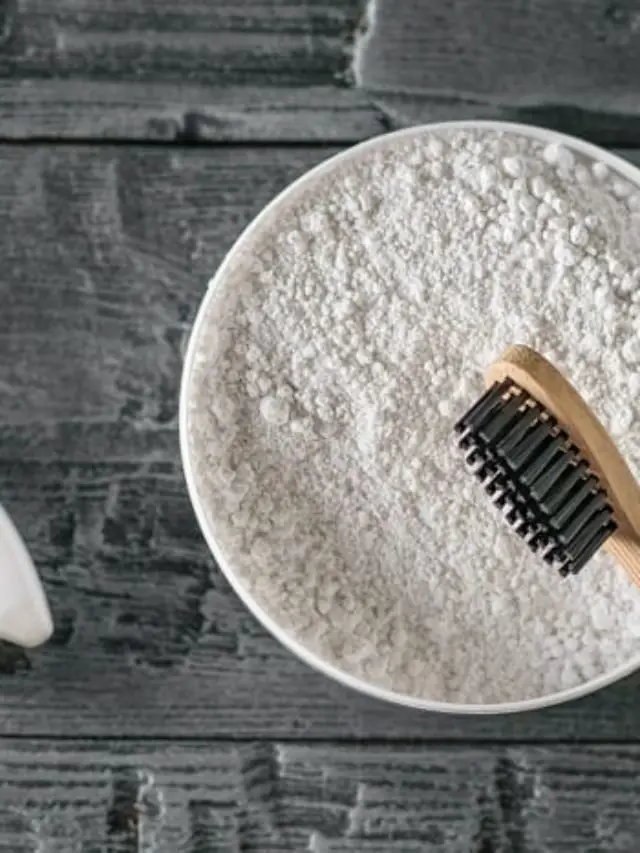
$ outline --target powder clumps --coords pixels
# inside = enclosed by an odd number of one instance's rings
[[[235,266],[218,282],[201,329],[191,383],[188,437],[199,492],[222,553],[262,608],[307,648],[355,676],[414,697],[458,703],[503,702],[538,697],[580,684],[626,662],[640,651],[640,594],[606,556],[598,555],[578,577],[563,581],[540,562],[504,524],[453,449],[452,424],[480,394],[485,367],[513,342],[534,346],[566,373],[610,430],[637,477],[640,471],[640,190],[611,169],[564,147],[505,132],[452,130],[383,140],[310,177],[291,199],[282,201],[268,222],[241,241]]]

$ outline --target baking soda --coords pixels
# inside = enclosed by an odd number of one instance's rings
[[[457,703],[503,702],[537,697],[578,685],[621,665],[640,652],[640,594],[606,555],[598,554],[578,577],[563,580],[543,564],[508,527],[466,470],[452,440],[452,426],[483,390],[483,371],[509,344],[530,344],[568,375],[613,435],[636,476],[640,471],[640,192],[615,171],[559,145],[546,145],[516,134],[455,130],[387,140],[359,151],[312,178],[242,243],[243,249],[216,284],[199,336],[191,382],[188,435],[197,488],[223,556],[262,608],[290,634],[318,656],[375,685],[418,697]]]

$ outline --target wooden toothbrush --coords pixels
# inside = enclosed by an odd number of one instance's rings
[[[488,390],[455,426],[470,468],[509,523],[536,553],[563,575],[576,574],[602,545],[613,556],[636,585],[640,587],[640,487],[606,430],[574,387],[548,360],[531,348],[519,345],[511,347],[488,368],[485,378]]]

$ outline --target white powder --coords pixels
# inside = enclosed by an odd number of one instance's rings
[[[453,423],[482,392],[484,368],[511,343],[531,344],[564,370],[614,435],[636,476],[640,471],[640,192],[612,170],[557,145],[546,146],[520,135],[460,130],[385,141],[313,179],[246,241],[240,259],[216,288],[200,337],[192,380],[189,437],[198,488],[224,556],[259,603],[283,627],[316,654],[377,685],[419,697],[454,702],[498,702],[536,697],[590,680],[640,653],[640,594],[606,556],[598,555],[578,577],[564,580],[541,563],[508,528],[464,467],[451,439]]]

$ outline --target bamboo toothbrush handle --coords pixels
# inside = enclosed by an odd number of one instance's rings
[[[640,487],[616,447],[612,439],[586,403],[565,377],[539,353],[528,347],[519,345],[511,347],[490,366],[485,377],[488,386],[509,378],[526,391],[556,417],[559,423],[567,427],[572,440],[590,464],[606,492],[612,506],[618,529],[603,545],[626,571],[632,581],[640,588]]]
[[[637,538],[633,538],[618,530],[605,542],[604,547],[626,572],[631,580],[640,588],[640,543]]]

